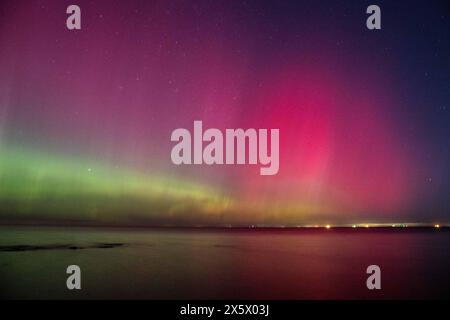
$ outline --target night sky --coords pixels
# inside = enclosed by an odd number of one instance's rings
[[[0,4],[0,221],[26,223],[82,223],[140,225],[294,225],[414,222],[450,224],[450,5],[444,1],[155,1],[68,1],[2,0]],[[193,120],[202,120],[204,128],[280,128],[280,169],[276,176],[260,176],[258,166],[177,166],[171,163],[171,132],[177,128],[193,129]],[[66,27],[66,7],[71,4],[80,5],[82,30],[69,31]],[[368,30],[366,9],[372,3],[381,7],[382,30]]]

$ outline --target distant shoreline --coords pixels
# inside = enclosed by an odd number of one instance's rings
[[[310,226],[169,226],[147,225],[122,225],[90,224],[47,224],[40,223],[36,224],[26,223],[0,223],[0,228],[50,228],[73,229],[101,229],[134,230],[187,231],[250,231],[254,232],[265,231],[325,231],[329,232],[338,231],[347,231],[351,230],[358,231],[403,231],[424,230],[445,231],[450,230],[450,225],[440,225],[438,226],[430,224],[403,224],[383,225],[377,224],[367,226],[365,225],[340,225],[327,227],[326,225]]]

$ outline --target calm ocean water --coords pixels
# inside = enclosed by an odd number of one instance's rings
[[[0,293],[2,298],[51,299],[362,299],[450,298],[450,232],[446,230],[402,230],[364,230],[214,230],[110,229],[2,227],[0,231]],[[66,289],[66,267],[74,264],[80,266],[82,271],[82,291],[70,291]],[[369,291],[366,287],[366,267],[372,264],[381,266],[381,290]]]

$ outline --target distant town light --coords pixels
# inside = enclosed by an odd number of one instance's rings
[[[326,229],[330,229],[332,227],[330,225],[326,225],[325,227]]]
[[[435,224],[434,227],[436,228],[440,228],[440,225],[439,224]]]

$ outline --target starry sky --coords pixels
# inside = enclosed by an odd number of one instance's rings
[[[2,0],[0,4],[0,223],[37,223],[188,226],[291,225],[412,222],[450,223],[450,147],[450,5],[445,1],[236,1]],[[202,120],[204,128],[280,128],[280,170],[275,176],[259,176],[259,166],[177,166],[171,163],[171,132],[177,128],[193,129],[193,120]],[[366,6],[375,3],[381,7],[382,29],[371,31],[366,28]],[[66,8],[72,4],[80,5],[82,30],[68,30]]]

